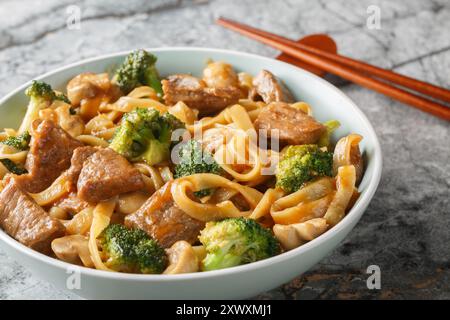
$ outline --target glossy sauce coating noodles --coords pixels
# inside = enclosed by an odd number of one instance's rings
[[[130,54],[113,75],[84,73],[70,80],[64,93],[57,92],[44,82],[34,82],[26,92],[30,99],[27,112],[18,130],[6,128],[0,135],[0,226],[20,242],[25,233],[39,243],[38,250],[67,262],[107,271],[168,274],[207,271],[256,261],[293,249],[319,236],[343,219],[359,195],[357,187],[364,174],[363,157],[359,145],[363,137],[355,133],[334,140],[332,131],[339,125],[337,121],[322,123],[314,118],[314,106],[292,99],[295,88],[289,88],[267,69],[258,74],[237,73],[231,65],[222,61],[209,61],[200,77],[181,74],[161,78],[155,65],[156,57],[141,49]],[[39,184],[39,178],[57,176],[49,182]],[[24,217],[32,217],[33,223],[25,223]],[[37,131],[43,124],[52,129]]]

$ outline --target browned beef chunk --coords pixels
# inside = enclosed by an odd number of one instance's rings
[[[135,168],[123,157],[111,149],[107,148],[99,150],[89,157],[84,163],[78,178],[77,187],[77,194],[80,199],[90,202],[98,202],[112,197],[119,194],[138,190],[144,188],[144,183],[140,172]]]
[[[204,81],[189,75],[184,74],[170,75],[167,79],[162,81],[165,102],[169,105],[173,105],[182,100],[188,106],[199,110],[200,114],[210,114],[221,110],[230,105],[237,103],[240,97],[241,91],[235,87],[219,87],[213,88],[207,87]]]
[[[77,197],[77,194],[74,192],[72,192],[61,198],[52,205],[62,209],[68,213],[72,215],[74,215],[79,212],[87,208],[92,205],[92,204]]]
[[[0,226],[11,236],[23,244],[35,250],[45,253],[49,253],[51,241],[56,238],[60,237],[64,235],[64,226],[57,220],[51,217],[24,191],[20,187],[14,178],[10,178],[7,184],[0,194]]]
[[[34,193],[39,192],[49,187],[54,180],[64,171],[69,168],[73,151],[77,148],[83,145],[82,143],[72,137],[65,131],[49,120],[45,120],[41,122],[37,121],[33,122],[32,137],[30,143],[30,150],[27,156],[25,167],[30,173],[19,176],[17,181],[26,191]]]
[[[69,179],[71,180],[74,187],[75,189],[78,179],[79,175],[83,167],[84,162],[92,155],[100,149],[95,147],[89,146],[83,146],[85,147],[80,147],[74,150],[71,160],[71,165],[68,172]]]
[[[184,240],[192,244],[197,241],[200,230],[204,227],[204,223],[191,217],[179,208],[173,201],[170,189],[172,183],[168,182],[167,184],[153,194],[142,206],[139,210],[125,217],[125,226],[132,228],[138,228],[144,230],[152,237],[158,241],[163,247],[167,248],[177,241]]]
[[[284,103],[277,102],[270,104],[262,110],[255,121],[255,126],[257,130],[267,130],[266,134],[270,137],[272,133],[271,130],[278,130],[280,142],[281,145],[290,144],[296,145],[299,144],[313,144],[317,142],[320,137],[326,130],[325,126],[303,112]]]
[[[289,103],[295,100],[290,92],[281,81],[270,72],[266,70],[262,70],[253,80],[253,85],[254,87],[250,94],[250,99],[251,97],[254,101],[257,96],[260,96],[265,103],[278,102],[287,102]]]

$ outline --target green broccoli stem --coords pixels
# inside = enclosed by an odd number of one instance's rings
[[[149,85],[151,87],[155,90],[159,98],[163,98],[163,91],[161,82],[158,71],[157,70],[155,66],[153,66],[148,69],[152,70],[146,74],[146,81]]]
[[[13,162],[12,160],[8,159],[0,159],[0,162],[4,165],[7,170],[14,174],[19,175],[25,174],[29,172],[24,168]]]
[[[235,255],[229,253],[229,251],[234,244],[230,241],[228,244],[219,250],[216,251],[212,254],[208,254],[202,262],[202,271],[208,271],[227,268],[235,266],[240,265],[242,261],[242,257]]]

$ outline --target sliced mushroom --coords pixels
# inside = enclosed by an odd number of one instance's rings
[[[275,236],[279,241],[285,250],[290,250],[295,248],[307,242],[316,238],[327,230],[328,225],[326,220],[323,218],[315,218],[302,223],[299,223],[287,225],[274,224],[273,231]]]
[[[83,265],[89,267],[93,267],[93,263],[91,259],[89,250],[88,245],[88,237],[80,235],[70,235],[52,240],[51,247],[57,258],[66,262],[73,264]]]
[[[90,73],[81,73],[69,81],[67,85],[67,93],[68,97],[72,104],[76,106],[80,104],[81,100],[94,98],[99,91],[105,91],[109,90],[110,86],[110,82],[107,73],[98,74]]]
[[[250,99],[255,100],[259,95],[265,103],[278,102],[284,102],[289,103],[294,102],[294,98],[290,91],[286,87],[283,82],[270,72],[266,70],[262,70],[253,80],[253,84],[254,88],[250,91]]]
[[[349,134],[349,135],[340,139],[336,144],[333,156],[333,170],[336,175],[339,167],[348,165],[352,165],[355,167],[356,175],[356,185],[358,185],[362,178],[364,170],[364,164],[362,156],[360,151],[359,144],[363,137],[357,134]]]
[[[230,64],[220,61],[211,62],[207,65],[203,71],[203,79],[208,87],[220,88],[229,87],[238,87],[239,84],[238,77],[232,66]]]
[[[81,73],[69,81],[67,85],[67,95],[73,106],[80,106],[80,114],[86,121],[96,115],[100,105],[104,100],[109,101],[114,94],[111,93],[112,86],[107,73],[96,74],[92,73]]]
[[[58,123],[60,127],[69,133],[72,137],[76,137],[83,134],[85,125],[83,121],[80,116],[71,114],[69,104],[64,105],[59,107],[55,109],[58,119]]]
[[[132,192],[121,194],[119,195],[118,199],[118,203],[117,210],[121,213],[127,215],[132,213],[138,210],[145,202],[149,197],[149,195],[147,192],[139,191],[134,191],[136,192]]]
[[[163,273],[166,274],[175,274],[197,272],[199,269],[199,261],[196,252],[193,248],[188,242],[184,241],[176,241],[170,248],[166,250],[169,258],[169,265]]]

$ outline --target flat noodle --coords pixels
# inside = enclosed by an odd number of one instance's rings
[[[295,248],[303,244],[316,238],[322,234],[327,230],[328,226],[326,219],[320,218],[315,218],[305,222],[287,225],[283,225],[277,224],[273,226],[273,231],[275,236],[279,241],[285,250],[290,250]]]
[[[333,155],[333,168],[334,174],[337,174],[339,167],[352,164],[351,157],[351,150],[353,146],[358,146],[359,142],[364,138],[360,135],[356,134],[351,134],[347,136],[340,139],[336,145]]]
[[[186,125],[186,129],[192,134],[196,132],[196,131],[200,132],[204,132],[205,130],[213,127],[217,124],[226,124],[228,123],[225,117],[225,110],[221,112],[217,115],[214,117],[205,117],[196,122],[192,125]]]
[[[173,106],[169,107],[168,112],[176,117],[187,125],[193,125],[194,123],[197,119],[198,114],[198,110],[189,108],[184,102],[180,101]]]
[[[175,203],[185,212],[192,217],[198,220],[206,222],[231,217],[249,216],[262,198],[262,194],[255,189],[238,184],[218,175],[212,174],[195,174],[174,180],[171,188],[171,192]],[[193,192],[210,188],[220,188],[218,187],[233,189],[237,191],[242,195],[249,205],[251,209],[250,211],[241,211],[229,200],[216,204],[200,203],[193,200],[188,196]]]
[[[260,101],[254,101],[250,99],[239,99],[239,103],[238,104],[245,108],[247,112],[255,110],[260,110],[266,105],[264,102]]]
[[[337,191],[332,200],[329,207],[326,212],[324,217],[329,225],[333,226],[337,224],[345,215],[346,209],[352,197],[354,190],[356,179],[356,173],[355,168],[352,164],[348,166],[343,166],[339,167],[338,172],[336,185],[337,187]]]
[[[91,135],[95,135],[96,132],[100,132],[109,129],[114,128],[115,126],[114,122],[109,118],[107,114],[100,114],[96,116],[89,120],[85,127],[84,133],[87,134]]]
[[[251,130],[255,130],[254,126],[252,122],[248,116],[247,112],[244,107],[238,104],[237,104],[225,109],[225,117],[228,118],[230,123],[232,122],[236,124],[237,128],[238,128],[245,131]]]
[[[265,216],[270,214],[270,210],[274,202],[279,199],[284,195],[284,191],[280,189],[276,188],[278,189],[268,188],[270,189],[267,189],[263,196],[261,200],[253,211],[249,218],[254,219],[259,219]]]
[[[144,98],[150,98],[154,100],[159,100],[158,96],[155,90],[152,88],[148,86],[141,86],[132,90],[127,96],[133,98],[139,98],[137,99]]]
[[[157,169],[155,167],[148,165],[144,163],[135,163],[134,166],[142,173],[150,178],[154,190],[158,190],[159,189],[165,184],[164,180],[161,175],[161,172]]]
[[[307,184],[303,187],[297,191],[279,199],[274,202],[273,206],[274,210],[280,210],[298,205],[299,204],[305,202],[313,201],[321,198],[329,194],[335,190],[334,179],[330,177],[324,177],[316,180]]]
[[[167,112],[168,108],[167,106],[156,100],[147,98],[134,98],[127,96],[122,96],[119,100],[112,104],[109,104],[104,107],[104,110],[108,110],[119,111],[124,113],[133,111],[137,108],[153,108],[157,110],[162,113]]]
[[[87,145],[93,146],[108,147],[109,145],[109,143],[105,140],[101,138],[95,136],[89,135],[81,135],[77,137],[77,139]]]
[[[108,140],[112,139],[116,131],[117,126],[115,126],[115,127],[99,131],[95,132],[94,134],[95,136],[104,140]]]
[[[293,207],[278,211],[271,210],[271,215],[275,223],[280,224],[287,224],[298,223],[310,220],[310,219],[322,217],[324,216],[334,196],[334,192],[319,199],[312,201],[301,203]]]
[[[245,109],[240,105],[233,105],[232,107],[225,109],[224,117],[228,122],[233,123],[233,127],[236,132],[226,144],[221,144],[218,149],[214,154],[214,158],[222,168],[225,171],[232,176],[235,180],[243,182],[258,181],[263,181],[270,177],[262,175],[264,165],[260,157],[261,151],[257,145],[257,140],[256,131],[250,118]],[[250,169],[243,173],[236,170],[236,165],[240,168],[244,165]]]
[[[116,111],[108,111],[110,112],[102,113],[104,115],[110,120],[114,122],[116,122],[123,114],[122,112]]]
[[[116,199],[114,198],[104,202],[98,203],[93,211],[93,218],[92,223],[90,228],[89,239],[89,250],[91,258],[96,268],[96,269],[108,271],[113,271],[113,270],[105,266],[101,258],[97,243],[97,237],[102,233],[104,229],[108,227],[113,212],[116,205]]]
[[[308,104],[305,102],[296,102],[290,105],[290,106],[297,109],[302,111],[310,116],[312,116],[312,109],[309,104]]]
[[[29,151],[19,151],[13,147],[11,147],[7,145],[0,145],[0,159],[9,159],[14,162],[19,163],[24,163],[26,159],[28,152]]]
[[[92,207],[84,209],[78,213],[70,220],[65,223],[66,231],[67,234],[72,235],[78,234],[83,235],[87,235],[91,227],[92,222],[93,218],[93,210],[95,210]]]
[[[30,196],[41,206],[46,206],[52,204],[65,195],[70,192],[71,182],[68,178],[67,173],[62,173],[48,188],[38,193],[30,193]]]

